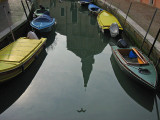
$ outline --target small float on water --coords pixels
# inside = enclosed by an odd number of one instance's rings
[[[103,10],[104,9],[102,9],[99,7],[91,3],[88,5],[88,7],[89,11],[94,14],[98,14],[99,12]]]
[[[30,24],[33,28],[41,32],[50,32],[52,29],[52,27],[55,23],[55,18],[51,18],[50,16],[46,15],[45,16],[44,14],[40,16],[33,20],[32,21]]]
[[[113,54],[114,57],[121,69],[123,71],[128,75],[134,79],[135,80],[150,88],[155,89],[156,89],[158,78],[156,69],[153,63],[148,57],[141,53],[141,51],[136,48],[121,48],[114,44],[111,44],[111,46]]]
[[[110,30],[110,33],[112,37],[116,37],[119,33],[119,29],[120,30],[122,31],[123,29],[121,25],[115,16],[114,16],[110,13],[105,10],[104,10],[100,12],[97,17],[97,20],[99,27],[104,34],[105,29],[106,30]]]
[[[45,46],[45,44],[47,39],[45,38],[37,39],[38,37],[32,32],[31,31],[28,35],[28,37],[22,37],[0,50],[0,83],[4,82],[16,76],[21,73],[26,69],[27,69],[30,64],[37,58],[38,54],[42,51]]]

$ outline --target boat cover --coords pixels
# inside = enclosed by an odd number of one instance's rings
[[[40,40],[23,39],[22,39],[18,40],[12,43],[0,51],[0,61],[15,62],[19,62],[21,61],[37,47],[41,42]]]
[[[50,16],[44,14],[40,16],[35,19],[31,22],[31,26],[34,28],[38,29],[39,30],[50,27],[55,23],[55,18],[51,18]]]
[[[109,29],[109,28],[112,24],[113,23],[117,23],[120,30],[124,30],[123,29],[121,25],[115,16],[114,16],[110,13],[105,10],[102,11],[98,14],[97,19],[99,26],[103,29]]]

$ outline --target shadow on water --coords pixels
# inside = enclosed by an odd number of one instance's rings
[[[123,72],[120,68],[116,62],[114,57],[112,53],[110,60],[112,65],[112,67],[114,72],[117,79],[121,86],[128,95],[137,103],[146,109],[151,112],[153,109],[155,95],[154,91],[150,91],[152,90],[146,88],[140,84],[136,82],[129,77],[124,73]]]
[[[9,81],[5,82],[5,83],[0,85],[0,114],[2,113],[14,103],[25,91],[32,81],[39,69],[47,55],[46,50],[41,50],[43,51],[39,54],[38,59],[35,60],[29,67],[25,72],[12,79]]]

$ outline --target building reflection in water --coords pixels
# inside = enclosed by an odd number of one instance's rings
[[[84,82],[84,87],[86,87],[92,71],[94,62],[95,62],[94,57],[94,55],[96,55],[102,52],[108,43],[103,43],[98,33],[96,21],[96,17],[90,16],[89,18],[88,16],[88,12],[85,12],[85,14],[77,2],[66,2],[58,3],[58,1],[56,5],[53,9],[53,11],[55,11],[53,15],[57,20],[58,22],[56,31],[59,32],[59,33],[67,36],[67,46],[68,50],[72,51],[73,53],[81,59],[82,64],[82,68],[81,68],[83,76]]]

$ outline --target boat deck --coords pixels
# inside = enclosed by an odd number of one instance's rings
[[[38,40],[34,40],[19,38],[21,39],[19,39],[16,41],[10,44],[6,47],[1,50],[0,51],[0,61],[11,62],[20,62],[33,51],[34,51],[42,41]]]

